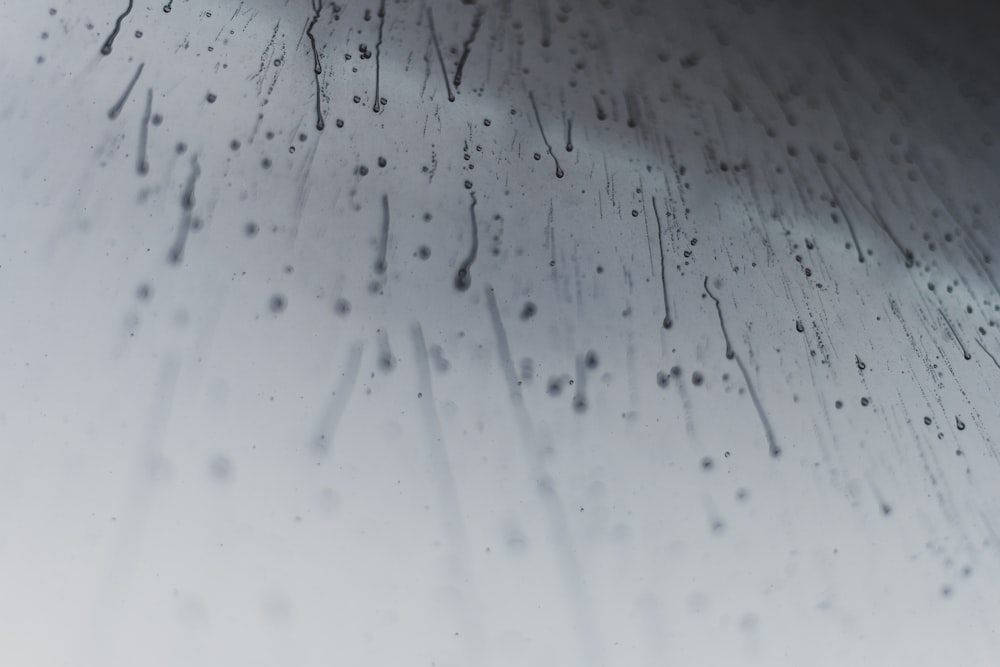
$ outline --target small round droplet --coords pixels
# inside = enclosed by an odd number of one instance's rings
[[[233,464],[229,458],[221,455],[213,457],[209,464],[209,474],[220,483],[228,481],[232,477],[233,471]]]
[[[272,313],[279,314],[285,310],[287,306],[287,302],[284,296],[280,294],[276,294],[271,297],[269,304],[269,307]]]

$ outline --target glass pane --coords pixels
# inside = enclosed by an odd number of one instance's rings
[[[0,369],[0,659],[9,665],[989,665],[999,653],[997,449],[1000,393],[997,50],[992,9],[938,2],[836,3],[565,0],[193,2],[187,0],[0,2],[0,303],[5,304]]]

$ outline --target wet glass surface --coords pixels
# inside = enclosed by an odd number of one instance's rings
[[[998,63],[992,11],[934,3],[636,2],[538,0],[400,1],[11,1],[0,4],[0,304],[0,663],[15,665],[993,665],[1000,650],[998,443],[1000,430]]]

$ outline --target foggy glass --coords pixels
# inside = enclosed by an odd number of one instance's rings
[[[998,440],[1000,436],[1000,314],[997,22],[989,6],[935,4],[565,0],[273,1],[0,1],[0,479],[0,665],[530,665],[994,665],[1000,655]]]

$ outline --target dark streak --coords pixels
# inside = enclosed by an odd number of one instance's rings
[[[540,117],[540,115],[532,92],[529,90],[529,97],[543,141],[547,149],[548,153],[552,158],[555,164],[557,178],[561,178],[565,175],[559,163],[545,134]]]
[[[852,193],[857,201],[871,216],[902,255],[907,268],[912,268],[915,261],[914,253],[903,245],[886,222],[874,200],[871,201],[871,207],[867,206],[855,188],[846,177],[840,168],[836,165],[833,165],[841,179],[841,180]]]
[[[707,275],[704,281],[704,288],[709,297],[714,301],[717,311],[726,346],[725,355],[727,359],[733,359],[735,356],[727,330],[725,326],[720,302],[712,293],[708,287]]]
[[[596,94],[595,96],[594,94],[593,99],[595,106],[597,119],[601,121],[606,120],[607,115],[600,103],[600,101]]]
[[[523,427],[528,427],[528,417],[523,404],[523,398],[509,345],[509,341],[501,317],[494,293],[491,287],[487,285],[486,290],[487,304],[495,336],[497,340],[499,360],[508,386],[509,394],[511,400],[517,410],[519,421]]]
[[[194,196],[195,186],[200,173],[200,168],[196,154],[191,157],[192,168],[186,186],[181,198],[181,203],[183,214],[177,237],[168,254],[168,261],[172,264],[176,265],[180,263],[183,257],[186,241],[192,222],[192,213],[195,201]]]
[[[383,214],[382,232],[379,244],[379,253],[374,268],[375,272],[380,275],[385,274],[387,267],[387,252],[390,220],[388,196],[384,194],[382,198]]]
[[[661,220],[656,203],[655,196],[652,199],[654,214],[657,225],[660,257],[661,283],[665,315],[663,321],[663,329],[671,329],[673,322],[670,313],[667,285],[665,271],[665,257],[663,245],[663,234]]]
[[[392,371],[396,365],[396,359],[392,351],[390,341],[388,336],[388,332],[383,329],[378,332],[377,338],[378,352],[378,365],[381,371],[388,373]]]
[[[493,288],[487,285],[485,291],[487,306],[497,345],[497,353],[515,415],[526,460],[529,464],[529,473],[538,485],[549,526],[551,545],[561,565],[560,569],[567,596],[572,602],[578,632],[591,666],[603,664],[595,619],[589,597],[587,583],[582,574],[577,552],[573,546],[564,510],[554,481],[545,471],[537,444],[533,425],[521,392],[506,331],[499,310]]]
[[[310,42],[314,58],[314,75],[316,91],[316,108],[317,120],[316,127],[318,131],[324,130],[325,126],[322,110],[322,95],[320,77],[322,73],[322,69],[319,52],[318,53],[315,37],[312,31],[318,21],[323,8],[323,0],[312,0],[312,6],[314,14],[309,23],[306,32]]]
[[[133,0],[129,0],[128,5],[125,11],[119,15],[115,23],[114,29],[103,44],[100,52],[103,55],[109,55],[112,51],[114,41],[119,33],[123,21],[133,9]]]
[[[130,95],[142,72],[145,64],[141,62],[136,71],[119,100],[116,103],[108,112],[108,117],[113,120],[116,119],[121,112]]]
[[[381,0],[380,7],[378,12],[379,20],[378,38],[375,49],[376,67],[376,74],[373,110],[376,114],[379,112],[381,107],[380,102],[380,62],[381,46],[383,39],[383,33],[385,18],[385,0]]]
[[[470,213],[472,232],[472,241],[469,255],[461,264],[456,275],[454,283],[455,287],[460,291],[465,291],[471,286],[471,267],[476,258],[478,251],[478,225],[476,220],[475,211],[476,202],[475,192],[470,192],[472,201],[470,208]]]
[[[451,536],[459,549],[465,545],[465,533],[457,490],[447,453],[442,429],[436,410],[427,348],[421,326],[417,323],[412,326],[411,332],[414,348],[419,391],[422,395],[419,400],[427,432],[427,455]]]
[[[977,343],[981,348],[991,359],[998,369],[1000,369],[1000,363],[995,356],[991,353],[989,351],[979,339],[975,339]]]
[[[567,122],[566,147],[565,147],[567,152],[573,152],[572,135],[572,119],[568,119]]]
[[[195,203],[194,194],[196,182],[200,174],[200,167],[198,161],[197,156],[193,155],[191,159],[192,166],[192,170],[181,198],[182,209],[187,212],[192,211]]]
[[[578,355],[576,361],[576,376],[574,386],[575,389],[573,401],[573,410],[579,413],[586,411],[587,407],[586,388],[587,370],[584,355]]]
[[[709,289],[707,275],[704,280],[704,288],[709,297],[714,301],[719,315],[719,319],[726,345],[726,358],[735,359],[741,372],[751,398],[758,413],[759,418],[764,428],[769,447],[769,453],[774,458],[780,457],[782,450],[777,444],[772,428],[744,364],[741,359],[732,349],[724,323],[720,302]]]
[[[478,7],[472,21],[472,29],[470,35],[462,44],[463,50],[459,60],[453,82],[457,93],[462,80],[464,67],[470,54],[472,44],[480,28],[483,11]]]
[[[468,583],[472,578],[468,571],[469,549],[459,490],[449,458],[448,450],[436,406],[427,346],[420,323],[414,323],[411,328],[418,385],[418,398],[425,428],[425,454],[450,542],[453,552],[453,575]],[[482,622],[474,586],[470,584],[466,589],[468,597],[467,607],[462,614],[465,626],[460,634],[467,635],[471,646],[481,646],[484,640],[481,635]]]
[[[848,228],[858,255],[859,262],[864,264],[865,260],[852,222],[846,210],[841,206],[837,206],[842,214]],[[818,157],[814,151],[813,155],[819,171],[832,197],[836,200],[836,195],[831,182],[819,157]]]
[[[449,102],[455,102],[455,97],[451,89],[447,73],[434,23],[431,7],[427,7],[427,11],[432,38],[439,60],[447,91]]]
[[[871,211],[873,217],[889,238],[903,256],[905,265],[908,269],[914,266],[915,258],[913,251],[905,247],[898,239],[892,231],[883,217],[874,200],[873,199]]]
[[[991,285],[996,292],[1000,293],[1000,287],[992,273],[983,261],[982,257],[986,254],[982,249],[978,240],[973,232],[958,214],[958,212],[954,207],[950,197],[945,197],[937,188],[936,179],[930,178],[924,167],[923,160],[916,160],[916,165],[930,190],[941,203],[945,210],[962,231],[967,243],[977,250],[973,255],[975,264],[986,276]]]
[[[626,109],[627,122],[626,123],[628,127],[633,128],[637,126],[637,121],[638,115],[635,110],[637,106],[634,95],[626,91],[622,91]]]
[[[339,422],[345,411],[358,376],[360,368],[363,350],[363,343],[357,342],[351,348],[346,362],[342,367],[341,379],[326,406],[319,423],[319,429],[313,440],[312,445],[315,453],[323,455],[329,452]]]
[[[548,48],[551,44],[552,28],[546,0],[538,0],[538,4],[541,32],[542,30],[541,43],[542,48]]]
[[[117,518],[118,530],[109,538],[108,553],[100,596],[102,600],[97,608],[111,621],[96,624],[98,653],[104,653],[110,641],[110,633],[121,615],[121,593],[133,585],[136,566],[141,563],[141,551],[144,545],[150,514],[157,491],[157,484],[150,484],[150,473],[156,471],[164,463],[165,437],[174,416],[181,363],[169,356],[163,363],[153,389],[153,401],[145,421],[143,441],[138,449],[138,462],[125,490],[124,504]],[[84,660],[84,664],[104,664],[106,659]]]
[[[153,91],[151,87],[147,93],[147,100],[145,110],[140,127],[139,152],[138,150],[137,170],[139,175],[146,175],[149,170],[149,164],[147,154],[147,150],[148,132],[152,114]]]
[[[971,355],[965,347],[953,325],[941,309],[937,309],[939,313],[944,320],[962,351],[965,360],[971,360]]]

